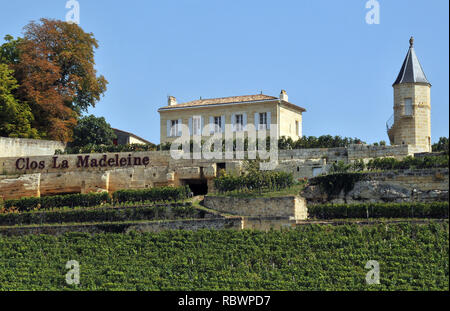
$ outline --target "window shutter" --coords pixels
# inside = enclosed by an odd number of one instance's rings
[[[225,131],[225,117],[223,114],[221,117],[221,130],[223,134]]]
[[[189,128],[189,136],[193,136],[193,118],[191,118],[193,117],[189,118],[189,126],[188,124]]]
[[[267,129],[270,130],[271,126],[271,112],[267,112]]]
[[[170,137],[171,135],[171,120],[167,120],[167,133],[166,137]]]
[[[200,119],[200,136],[203,136],[207,134],[204,131],[204,126],[205,128],[204,122],[205,124],[204,120],[204,116],[201,116]]]
[[[302,135],[302,125],[301,121],[298,121],[298,135],[301,139]]]
[[[255,113],[254,116],[254,120],[255,130],[258,131],[259,129],[259,113]]]
[[[178,119],[177,130],[176,128],[177,134],[180,138],[182,135],[182,119]]]
[[[236,115],[234,114],[232,114],[232,126],[233,132],[236,132]]]
[[[247,113],[243,113],[243,131],[247,131]]]

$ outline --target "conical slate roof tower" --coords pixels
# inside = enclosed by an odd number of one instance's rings
[[[423,83],[432,85],[428,81],[421,65],[416,55],[414,48],[414,39],[415,38],[411,37],[410,42],[410,47],[407,54],[402,66],[399,74],[394,84],[395,85],[405,83]]]
[[[430,92],[431,86],[417,57],[414,48],[414,38],[411,36],[409,49],[397,78],[393,84],[394,92],[394,114],[387,124],[388,135],[392,145],[408,145],[408,153],[423,152],[431,152],[431,100]]]

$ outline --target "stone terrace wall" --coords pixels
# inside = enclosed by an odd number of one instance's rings
[[[211,165],[213,163],[227,163],[230,167],[234,166],[239,167],[238,162],[243,161],[238,159],[208,160],[203,159],[179,160],[173,159],[169,151],[155,151],[149,152],[110,153],[102,154],[64,155],[53,156],[53,153],[44,155],[29,153],[6,157],[2,157],[0,151],[0,174],[25,174],[76,171],[105,171],[124,167],[87,167],[76,167],[80,157],[84,157],[89,156],[89,160],[95,159],[100,160],[105,156],[109,159],[114,159],[117,154],[121,158],[133,157],[148,158],[148,164],[142,166],[149,167],[156,167],[163,166],[173,170],[185,167],[187,168]],[[279,150],[278,162],[283,166],[292,167],[304,165],[324,166],[330,163],[339,161],[350,162],[356,159],[367,159],[379,157],[393,157],[402,158],[408,155],[414,154],[414,149],[410,146],[405,145],[401,146],[380,146],[358,145],[352,145],[347,148],[311,149],[289,150]],[[20,158],[25,159],[29,158],[29,162],[45,163],[45,168],[25,169],[16,169],[16,163]],[[63,161],[67,161],[69,168],[54,167],[54,157],[57,157],[56,166],[61,165]],[[23,167],[25,163],[24,160],[20,160],[20,166]],[[130,167],[130,165],[125,165],[125,167]]]
[[[409,155],[413,155],[417,149],[412,146],[406,145],[384,146],[362,145],[352,145],[347,148],[348,154],[348,160],[351,161],[359,159],[368,159],[386,157],[392,157],[396,158],[401,159]]]
[[[270,198],[243,198],[219,196],[211,196],[207,195],[204,200],[204,205],[209,208],[218,211],[235,215],[246,216],[271,217],[283,217],[291,219],[299,220],[307,218],[307,213],[306,200],[301,197],[297,196],[276,197]]]
[[[14,138],[10,138],[0,137],[0,158],[5,157],[35,156],[40,155],[51,155],[55,154],[55,150],[63,150],[67,147],[64,143],[56,141],[38,140],[28,139]]]
[[[239,173],[243,166],[243,161],[234,159],[222,160],[213,159],[209,160],[174,160],[169,151],[155,152],[143,152],[67,155],[29,155],[0,158],[0,198],[9,199],[31,196],[48,195],[70,193],[83,193],[101,191],[114,191],[122,189],[141,189],[167,185],[183,185],[184,181],[194,179],[207,179],[208,189],[213,190],[212,180],[217,174],[217,163],[225,163],[228,173]],[[332,163],[339,161],[350,162],[356,158],[385,157],[403,157],[411,153],[411,146],[376,146],[354,145],[346,148],[287,150],[280,150],[276,170],[292,172],[295,178],[310,178],[322,171],[326,172]],[[140,165],[134,165],[133,159],[128,163],[128,158],[139,158]],[[89,165],[80,165],[80,158]],[[122,165],[116,164],[123,159],[126,163]],[[97,165],[90,165],[92,159]],[[110,159],[112,164],[105,165]]]

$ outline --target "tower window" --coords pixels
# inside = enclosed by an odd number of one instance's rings
[[[410,98],[406,98],[405,101],[405,107],[404,114],[408,116],[411,116],[413,114],[413,110],[412,99]]]

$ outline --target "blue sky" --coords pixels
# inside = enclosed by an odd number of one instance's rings
[[[278,96],[282,88],[287,90],[290,101],[305,108],[303,134],[319,136],[325,134],[358,137],[370,143],[388,139],[384,123],[393,113],[393,84],[408,49],[410,36],[414,35],[416,52],[432,87],[432,129],[433,141],[449,134],[449,2],[445,0],[380,0],[380,24],[366,24],[366,0],[267,1],[263,0],[162,0],[158,1],[140,0],[119,1],[97,0],[78,0],[80,4],[80,25],[86,32],[93,32],[100,45],[96,53],[97,70],[110,82],[106,94],[91,113],[104,117],[114,127],[129,131],[159,144],[159,115],[156,109],[167,104],[167,95],[173,95],[181,102],[205,98],[263,93]],[[65,7],[66,0],[16,0],[2,2],[0,14],[0,37],[9,34],[20,37],[23,27],[30,21],[44,17],[64,20],[68,11]]]

